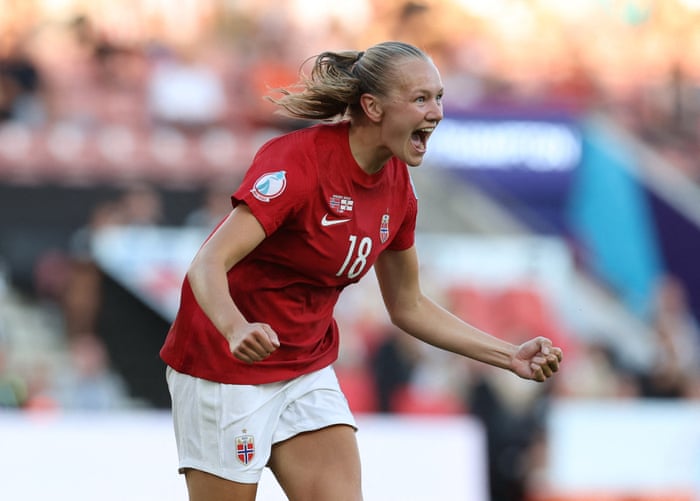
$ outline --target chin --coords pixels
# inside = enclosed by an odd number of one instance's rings
[[[413,167],[417,167],[421,165],[423,161],[424,157],[424,155],[419,155],[421,156],[409,156],[405,159],[405,163],[409,166]]]

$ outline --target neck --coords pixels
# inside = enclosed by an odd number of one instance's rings
[[[349,142],[351,151],[355,160],[362,170],[369,174],[374,174],[380,171],[392,155],[391,151],[381,144],[379,130],[374,124],[356,124],[353,122],[350,127],[349,132]]]

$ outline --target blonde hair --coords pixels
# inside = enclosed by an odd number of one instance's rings
[[[309,77],[303,76],[293,88],[300,88],[300,92],[292,92],[287,89],[279,89],[283,96],[277,99],[266,97],[272,102],[278,105],[280,113],[294,118],[316,120],[328,120],[354,114],[360,111],[360,96],[365,93],[381,96],[388,95],[392,82],[396,80],[396,63],[402,59],[409,57],[429,60],[428,56],[418,48],[407,43],[395,41],[378,43],[364,51],[323,52],[316,57]]]

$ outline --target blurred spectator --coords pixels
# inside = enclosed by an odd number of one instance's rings
[[[567,368],[554,386],[558,397],[567,398],[592,399],[610,399],[639,398],[642,394],[637,370],[626,366],[612,347],[602,341],[591,340],[587,342],[581,342],[576,348],[576,352],[567,357]]]
[[[469,413],[481,421],[486,431],[488,458],[488,473],[491,499],[502,501],[521,501],[525,499],[531,474],[542,466],[534,461],[544,440],[549,399],[553,388],[552,384],[532,385],[507,372],[498,371],[467,361],[465,370],[469,371],[468,384],[464,393],[464,404]],[[452,311],[459,316],[468,319],[480,328],[496,334],[514,344],[518,344],[535,335],[552,336],[556,343],[562,343],[566,354],[571,344],[556,321],[544,297],[533,287],[512,285],[487,293],[472,286],[451,286],[447,293]]]
[[[122,408],[128,405],[128,395],[125,383],[112,371],[107,351],[104,345],[96,336],[85,334],[73,338],[69,344],[69,351],[70,363],[69,370],[63,371],[57,376],[56,389],[56,398],[61,408],[77,410],[106,410]]]
[[[34,411],[52,411],[60,408],[60,403],[54,394],[56,382],[54,377],[56,372],[49,362],[43,356],[39,356],[26,371],[27,387],[27,399],[23,407],[25,410]]]
[[[155,55],[147,90],[148,108],[155,123],[178,127],[187,132],[201,132],[205,127],[219,124],[225,115],[227,100],[224,83],[221,77],[197,58],[197,53],[195,47],[183,47],[178,51],[160,51]]]
[[[308,124],[308,121],[290,118],[277,113],[273,104],[264,99],[265,96],[272,95],[280,88],[287,88],[296,82],[300,68],[296,67],[297,56],[294,52],[295,46],[289,43],[296,35],[288,17],[281,11],[271,11],[266,13],[258,20],[254,39],[244,41],[245,58],[240,61],[241,66],[240,81],[241,86],[238,105],[241,115],[249,125],[258,128],[274,127],[291,130]],[[295,61],[294,66],[290,61]]]
[[[70,278],[70,257],[66,255],[64,250],[57,248],[49,248],[41,252],[33,266],[33,280],[34,290],[40,299],[52,302],[56,301],[60,302]]]
[[[71,20],[70,27],[76,40],[79,45],[84,47],[89,53],[98,67],[98,73],[101,78],[97,79],[100,85],[111,85],[113,81],[121,78],[123,73],[124,68],[119,68],[118,63],[117,56],[123,52],[127,52],[126,49],[114,43],[96,29],[90,18],[84,15],[80,14]]]
[[[549,385],[533,385],[519,379],[511,373],[486,370],[481,371],[466,396],[466,402],[471,414],[482,422],[486,431],[488,458],[488,471],[490,494],[492,500],[505,501],[524,501],[527,490],[529,473],[540,465],[532,464],[530,460],[545,431],[548,402]]]
[[[162,223],[164,218],[164,213],[163,200],[159,191],[154,187],[147,183],[135,183],[126,187],[119,199],[119,209],[123,216],[122,224],[128,225],[145,226],[158,225]]]
[[[230,213],[232,209],[231,198],[232,193],[238,185],[238,180],[233,179],[229,184],[228,180],[222,180],[211,184],[204,190],[202,203],[187,215],[184,222],[185,226],[196,227],[212,230],[224,217]]]
[[[101,299],[101,279],[100,272],[93,258],[92,249],[92,239],[97,232],[109,226],[120,225],[126,221],[124,211],[119,201],[107,200],[98,204],[93,210],[86,224],[78,229],[72,236],[69,245],[70,273],[62,295],[62,303],[66,335],[70,338],[85,333],[95,332]]]
[[[378,412],[395,412],[397,396],[410,384],[414,370],[420,356],[420,347],[416,345],[416,340],[408,335],[393,328],[389,328],[373,353],[370,363],[377,392]]]
[[[160,224],[163,219],[163,203],[160,193],[148,184],[137,183],[128,187],[115,199],[102,201],[93,210],[86,224],[73,234],[70,243],[70,252],[69,275],[62,290],[61,301],[64,313],[66,333],[69,338],[86,333],[95,333],[101,302],[101,272],[94,261],[92,251],[92,239],[97,232],[109,226],[128,225],[148,226]]]
[[[7,49],[0,46],[0,120],[11,120],[32,126],[37,126],[43,124],[46,118],[45,105],[42,92],[43,82],[38,68],[22,40],[14,40]]]
[[[117,42],[111,39],[104,32],[97,29],[91,19],[83,15],[78,15],[71,21],[71,28],[78,44],[87,51],[94,71],[94,85],[100,89],[100,98],[96,103],[99,109],[95,110],[101,122],[129,125],[140,128],[148,125],[148,112],[143,105],[145,97],[149,68],[147,57],[141,43],[134,42],[130,44]]]
[[[86,260],[88,261],[92,259],[92,238],[95,233],[102,229],[110,226],[123,224],[124,220],[124,215],[117,200],[108,200],[100,201],[92,210],[85,225],[77,229],[71,237],[69,245],[70,254],[77,260]]]
[[[688,392],[694,391],[692,386],[700,377],[700,328],[690,309],[682,282],[674,276],[666,275],[661,278],[658,284],[652,320],[652,327],[656,337],[655,357],[647,374],[643,375],[643,395],[650,397],[663,397],[678,398],[685,397]]]
[[[28,391],[26,381],[16,372],[10,366],[10,343],[7,335],[2,329],[2,325],[0,325],[0,409],[5,408],[18,408],[23,406],[26,401]]]

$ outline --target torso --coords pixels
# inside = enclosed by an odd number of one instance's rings
[[[330,364],[337,357],[338,333],[332,314],[339,293],[346,286],[357,281],[369,271],[380,252],[387,248],[401,250],[413,245],[416,203],[406,166],[394,158],[378,173],[370,176],[361,170],[350,153],[347,123],[312,127],[278,138],[261,149],[240,187],[233,196],[234,203],[246,203],[269,235],[251,254],[228,273],[233,300],[248,320],[269,323],[278,333],[282,346],[269,358],[252,366],[240,363],[232,357],[222,336],[208,324],[206,333],[194,332],[187,335],[210,337],[221,352],[209,354],[217,360],[215,375],[202,368],[194,370],[223,382],[268,382],[292,377]],[[185,308],[200,310],[194,303]],[[184,329],[191,330],[193,326],[188,324]]]

